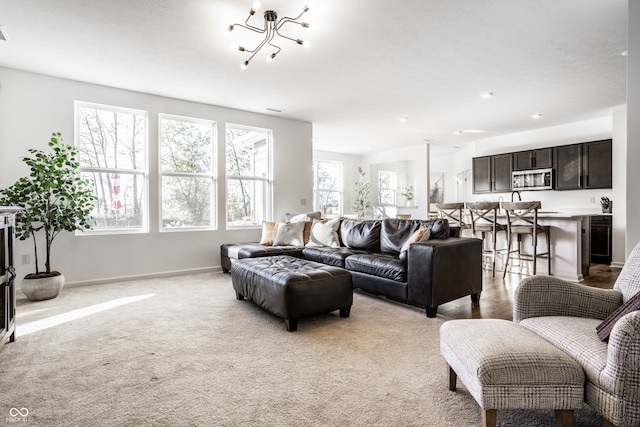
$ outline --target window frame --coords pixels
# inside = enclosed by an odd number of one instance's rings
[[[383,170],[378,170],[378,202],[380,206],[397,206],[397,174],[395,171]],[[391,182],[389,187],[382,186],[381,174],[389,174]],[[392,196],[392,203],[383,203],[382,196],[382,191],[388,191]]]
[[[76,230],[75,236],[102,235],[137,234],[149,233],[150,228],[149,223],[150,214],[149,177],[149,112],[145,110],[110,105],[76,100],[74,102],[74,147],[79,150],[80,144],[80,134],[79,111],[82,108],[109,111],[107,112],[130,114],[143,116],[144,129],[143,134],[143,169],[119,168],[106,168],[100,167],[84,166],[80,163],[79,171],[81,174],[86,172],[91,173],[101,173],[137,175],[142,176],[142,225],[138,228],[128,228],[120,227],[107,229],[103,228],[97,230],[93,229],[85,230]]]
[[[217,144],[217,122],[213,120],[197,118],[165,113],[158,113],[158,144],[157,148],[158,156],[158,228],[160,232],[178,232],[218,230],[217,213],[217,164],[216,160]],[[161,131],[163,118],[165,119],[188,122],[199,124],[210,125],[212,134],[211,149],[211,169],[210,173],[167,172],[163,172],[162,167],[162,152]],[[165,227],[163,224],[163,178],[166,177],[211,178],[211,201],[210,209],[211,213],[210,218],[211,225],[207,226],[171,227]]]
[[[273,129],[257,127],[256,126],[242,125],[234,123],[225,123],[225,127],[224,162],[225,166],[224,170],[225,184],[225,202],[224,206],[225,212],[225,229],[229,230],[250,229],[257,229],[262,227],[262,221],[271,221],[273,217],[274,194],[273,183]],[[267,135],[267,177],[263,177],[252,175],[229,175],[227,167],[227,132],[229,128],[235,128],[249,131],[262,132]],[[262,220],[255,224],[237,225],[231,225],[229,222],[229,179],[259,182],[263,182],[265,185],[266,192],[264,211]]]
[[[342,216],[344,212],[344,191],[343,168],[343,162],[338,160],[330,160],[321,159],[313,161],[313,209],[322,211],[322,208],[320,204],[320,193],[338,193],[338,217]],[[338,165],[337,190],[327,190],[318,188],[318,171],[319,163],[329,163]],[[325,215],[324,211],[322,215]]]

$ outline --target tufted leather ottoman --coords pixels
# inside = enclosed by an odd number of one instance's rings
[[[231,266],[232,283],[238,300],[242,300],[246,297],[268,311],[284,319],[288,331],[295,331],[300,317],[330,312],[339,309],[341,318],[349,317],[353,296],[351,274],[345,269],[289,256],[272,256],[237,260]]]
[[[582,408],[584,391],[584,370],[574,359],[547,341],[521,326],[506,320],[490,319],[466,319],[445,322],[440,329],[440,352],[449,365],[449,389],[455,391],[458,376],[482,409],[483,426],[495,426],[497,409],[556,409],[556,426],[573,426],[573,410]]]

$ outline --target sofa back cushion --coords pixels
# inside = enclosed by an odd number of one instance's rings
[[[380,240],[380,251],[383,253],[396,254],[400,254],[402,246],[411,236],[418,229],[423,226],[429,227],[430,231],[430,235],[429,239],[437,239],[449,237],[449,228],[447,219],[425,220],[413,220],[393,219],[389,218],[382,221]]]
[[[380,252],[380,244],[381,220],[363,220],[343,219],[341,223],[340,235],[343,245],[350,248],[373,252]]]

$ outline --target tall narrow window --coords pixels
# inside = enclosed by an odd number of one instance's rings
[[[226,132],[226,159],[227,201],[226,210],[228,227],[256,226],[261,225],[262,221],[270,218],[272,206],[271,145],[272,131],[267,129],[261,129],[235,125],[227,125]]]
[[[382,205],[396,205],[396,173],[392,171],[386,171],[380,170],[378,173],[379,202]]]
[[[339,217],[342,213],[342,197],[343,193],[342,178],[342,163],[337,161],[314,161],[314,210],[320,210],[325,218]]]
[[[93,213],[97,221],[94,231],[143,232],[148,231],[147,150],[147,112],[110,106],[92,104],[76,101],[75,106],[76,145],[78,149],[82,175],[92,181],[97,199],[96,207]]]
[[[173,229],[202,228],[211,229],[215,227],[213,203],[215,199],[214,146],[215,122],[161,114],[159,120],[160,148],[161,228],[165,230]]]

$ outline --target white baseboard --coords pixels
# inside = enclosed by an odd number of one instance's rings
[[[213,267],[209,267],[180,270],[168,271],[136,275],[126,276],[116,276],[108,278],[70,282],[66,282],[64,286],[69,287],[96,285],[115,282],[126,281],[174,276],[204,273],[221,272],[222,270],[221,266],[217,266]],[[20,290],[20,286],[18,286],[16,290]]]

